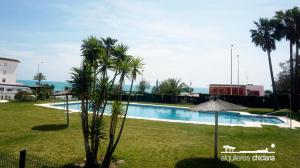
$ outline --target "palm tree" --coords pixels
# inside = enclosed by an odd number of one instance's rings
[[[92,151],[89,144],[89,126],[88,115],[89,101],[91,97],[91,90],[90,88],[93,82],[93,72],[91,68],[85,65],[81,68],[73,68],[71,75],[71,79],[72,80],[68,81],[71,85],[71,92],[73,96],[81,100],[81,111],[80,115],[81,119],[82,129],[84,141],[85,150],[86,158],[86,167],[88,167],[94,164],[95,164],[95,160],[93,160],[92,153]]]
[[[38,73],[34,76],[34,80],[37,80],[38,82],[39,87],[41,84],[41,83],[42,80],[46,80],[46,76],[44,75],[42,74],[44,73]]]
[[[114,77],[112,83],[112,85],[114,85],[115,79],[119,72],[119,66],[123,60],[125,60],[127,56],[127,54],[129,47],[127,45],[120,43],[122,44],[117,44],[114,50],[113,55],[113,59],[115,67],[114,70],[115,72]]]
[[[89,66],[92,68],[93,74],[92,91],[92,95],[93,101],[91,101],[91,105],[93,112],[92,116],[91,137],[91,142],[92,162],[96,163],[97,147],[95,147],[99,144],[96,144],[97,138],[95,134],[96,132],[96,125],[97,115],[102,102],[101,99],[97,99],[96,92],[96,86],[97,70],[99,66],[99,61],[101,56],[105,55],[105,53],[103,49],[103,45],[102,41],[93,36],[91,36],[86,39],[87,40],[83,40],[83,44],[81,46],[82,55],[84,58],[84,63],[88,65],[83,65],[85,66]]]
[[[170,78],[166,80],[161,82],[158,89],[159,94],[164,95],[171,95],[176,96],[181,94],[179,93],[185,92],[189,92],[190,90],[190,89],[185,83],[181,82],[181,79],[174,78]]]
[[[130,101],[132,90],[134,80],[136,80],[137,76],[141,74],[141,69],[142,69],[144,65],[143,63],[143,59],[139,57],[132,57],[131,62],[131,83],[130,87],[129,94],[128,98],[125,112],[123,120],[121,125],[120,132],[118,136],[114,146],[113,149],[113,153],[119,141],[122,134],[126,118],[128,110],[129,103]]]
[[[115,45],[115,43],[119,40],[115,39],[114,39],[110,37],[105,37],[107,38],[101,38],[102,42],[103,42],[106,53],[106,55],[110,57],[110,56],[114,49]]]
[[[254,24],[256,25],[256,29],[250,30],[251,34],[252,42],[257,46],[261,47],[264,52],[267,52],[269,65],[270,72],[273,90],[274,106],[274,110],[278,110],[279,109],[277,93],[275,84],[272,66],[271,57],[271,51],[276,49],[275,41],[280,38],[276,29],[276,24],[275,20],[271,20],[263,18],[260,18],[258,22],[255,21]]]
[[[100,55],[103,51],[103,45],[102,41],[98,40],[96,37],[92,36],[91,36],[84,40],[83,39],[83,44],[81,46],[82,55],[84,58],[84,62],[90,64],[95,70],[97,67],[97,61]]]
[[[102,165],[105,168],[109,168],[109,167],[113,153],[117,145],[120,138],[117,138],[117,140],[115,140],[115,132],[117,124],[118,117],[114,114],[123,114],[123,110],[121,106],[122,106],[121,101],[122,103],[122,88],[124,83],[125,77],[130,78],[130,72],[132,72],[133,66],[133,64],[131,64],[132,60],[132,56],[128,56],[128,55],[123,59],[125,60],[120,61],[118,65],[118,69],[120,73],[119,82],[118,95],[117,100],[112,104],[116,105],[115,108],[119,110],[112,109],[113,112],[115,111],[116,113],[112,113],[111,116],[110,128],[109,135],[109,141]],[[116,136],[119,137],[120,137],[122,133],[122,131],[120,130],[118,135]],[[126,116],[124,114],[123,122],[125,122],[124,120]],[[121,128],[119,129],[122,129],[122,125]],[[136,71],[135,71],[136,73],[138,72]]]
[[[106,57],[106,60],[110,60],[109,65],[107,68],[112,70],[115,72],[113,78],[110,82],[111,83],[110,87],[110,91],[112,91],[115,83],[116,78],[118,75],[120,71],[120,67],[126,62],[125,59],[127,59],[127,52],[129,48],[127,45],[120,43],[122,44],[117,44],[115,47],[107,44],[113,44],[118,40],[114,40],[114,41],[108,38],[106,39],[102,39],[107,47],[105,48],[110,48],[112,53],[112,56]],[[102,110],[101,115],[101,119],[106,108],[107,102],[107,98],[108,94],[106,94],[104,100],[105,98],[105,101]],[[116,90],[121,90],[119,89],[118,89]],[[106,41],[111,41],[109,42]],[[106,64],[108,65],[108,63]],[[121,87],[122,89],[122,86]]]
[[[297,98],[295,90],[298,84],[297,78],[298,76],[299,66],[297,66],[299,61],[299,51],[300,29],[300,11],[298,7],[294,7],[294,8],[285,11],[277,11],[275,17],[276,19],[279,23],[277,27],[278,30],[280,31],[281,37],[285,37],[288,42],[289,40],[290,54],[290,91],[291,97],[292,111],[298,111]],[[296,56],[295,63],[292,61],[294,61],[293,54],[293,47],[296,43]],[[295,64],[295,69],[294,67]]]

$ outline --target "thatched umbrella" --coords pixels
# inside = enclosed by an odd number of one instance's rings
[[[215,112],[215,133],[214,137],[215,143],[214,148],[214,156],[216,160],[217,158],[217,153],[218,145],[217,147],[218,139],[218,112],[233,111],[235,111],[247,109],[247,108],[242,106],[231,103],[218,99],[215,98],[211,100],[200,104],[192,107],[189,109],[192,111],[206,111]]]

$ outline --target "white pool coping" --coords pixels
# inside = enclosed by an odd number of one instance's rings
[[[255,116],[274,117],[278,118],[279,119],[285,123],[279,124],[263,123],[263,124],[255,122],[243,122],[245,123],[244,125],[238,124],[229,124],[219,123],[219,125],[226,126],[232,126],[251,127],[255,127],[260,128],[264,125],[279,126],[277,127],[284,128],[290,128],[290,124],[286,117],[281,116],[267,115],[252,114],[247,112],[235,111],[228,111],[231,112],[238,113],[244,115]],[[209,122],[190,121],[176,120],[163,119],[149,118],[139,117],[127,116],[127,118],[135,119],[139,119],[156,121],[160,121],[177,123],[181,123],[200,124],[211,125],[215,125],[215,123]],[[66,110],[67,109],[63,107],[53,106],[54,105],[65,104],[65,102],[59,102],[55,103],[33,104],[37,106],[50,108],[62,110]],[[187,107],[174,106],[166,105],[146,104],[140,103],[129,103],[132,104],[142,105],[151,106],[164,107],[179,108],[186,109],[190,107]],[[292,122],[292,128],[294,129],[298,127],[299,129],[300,127],[300,122],[299,122],[295,120],[291,120]],[[80,110],[73,109],[69,109],[70,114],[71,113],[80,112]],[[68,104],[80,103],[80,101],[72,101]],[[105,114],[103,115],[107,115],[109,114]]]

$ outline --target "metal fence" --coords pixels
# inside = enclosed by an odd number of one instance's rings
[[[0,152],[0,167],[3,168],[1,167],[6,168],[14,168],[19,167],[19,158],[4,152]]]
[[[190,96],[177,96],[167,95],[145,94],[138,94],[136,95],[132,95],[131,97],[131,101],[142,102],[164,103],[179,103],[194,104],[198,104],[209,100],[210,96],[209,94],[198,94],[200,95],[196,97]],[[230,102],[248,107],[267,108],[272,108],[273,106],[273,100],[272,96],[265,96],[261,97],[257,96],[235,96],[225,95],[223,96],[219,96],[220,99],[225,100]],[[288,108],[289,106],[289,96],[287,95],[278,95],[279,104],[280,108]],[[125,101],[127,101],[129,95],[125,94],[121,97]],[[117,95],[114,95],[109,98],[112,100],[116,99]]]
[[[21,150],[20,153],[19,157],[17,157],[13,155],[6,152],[0,152],[0,167],[7,168],[49,168],[56,168],[60,166],[56,163],[47,159],[38,157],[34,155],[28,154],[27,155],[26,150]]]

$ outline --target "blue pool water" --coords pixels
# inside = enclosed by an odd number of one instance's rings
[[[148,105],[134,104],[130,104],[128,110],[127,116],[131,117],[135,117],[153,119],[160,119],[180,121],[204,122],[215,123],[215,116],[213,112],[193,112],[188,110],[184,108],[168,107],[156,106]],[[255,122],[269,124],[278,124],[285,123],[276,117],[272,117],[245,115],[237,113],[231,112],[219,112],[219,123],[228,124],[236,124],[243,125],[247,122]],[[76,109],[76,110],[80,109],[80,103],[73,103],[69,105],[69,109]],[[108,104],[107,109],[105,113],[108,114],[112,105]],[[63,104],[53,105],[54,106],[58,106],[63,107]]]

